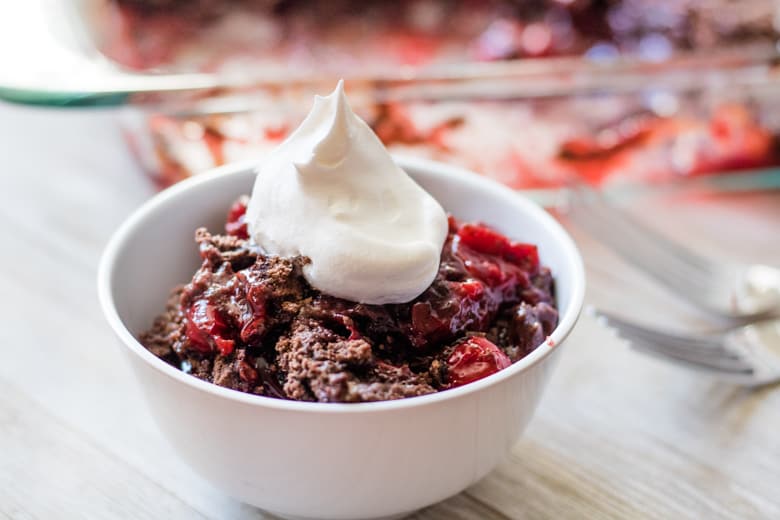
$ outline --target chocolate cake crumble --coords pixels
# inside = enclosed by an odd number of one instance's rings
[[[390,400],[429,394],[481,379],[519,360],[541,344],[558,323],[551,272],[539,263],[536,246],[513,242],[482,224],[461,224],[451,217],[448,237],[443,247],[438,275],[428,289],[412,301],[404,304],[371,305],[356,303],[322,294],[308,284],[302,272],[308,260],[303,257],[284,258],[264,254],[248,240],[243,219],[246,201],[244,197],[231,208],[225,234],[215,235],[202,228],[194,233],[203,263],[188,284],[174,289],[164,311],[140,340],[151,353],[185,372],[206,381],[242,392],[284,399],[321,402],[357,402]]]

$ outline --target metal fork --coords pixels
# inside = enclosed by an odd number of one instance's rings
[[[578,183],[570,188],[567,210],[575,223],[609,246],[626,259],[652,276],[674,292],[685,298],[695,305],[718,315],[730,318],[755,318],[780,309],[780,269],[760,264],[745,265],[713,261],[686,248],[660,235],[610,203],[599,192]]]
[[[762,321],[717,333],[702,335],[687,335],[649,328],[630,322],[606,312],[594,310],[595,314],[609,327],[615,330],[620,337],[630,342],[633,347],[639,350],[696,370],[703,371],[722,379],[746,386],[759,386],[780,381],[780,319]]]

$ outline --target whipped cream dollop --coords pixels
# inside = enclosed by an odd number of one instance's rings
[[[302,273],[312,286],[326,294],[357,302],[372,304],[405,303],[420,295],[432,282],[438,270],[441,252],[448,230],[447,216],[439,203],[398,167],[371,128],[351,110],[344,92],[342,81],[335,91],[327,97],[316,96],[312,110],[302,123],[259,167],[246,215],[250,238],[267,253],[283,256],[303,255],[311,259]]]

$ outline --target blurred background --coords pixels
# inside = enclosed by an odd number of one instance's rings
[[[594,185],[661,183],[748,170],[766,175],[742,176],[739,186],[780,184],[776,175],[765,171],[780,161],[777,68],[780,15],[775,0],[524,0],[432,0],[315,2],[291,0],[80,0],[66,3],[36,0],[8,9],[3,36],[6,55],[17,67],[3,71],[0,93],[9,100],[60,106],[116,105],[123,107],[118,122],[130,150],[152,179],[164,186],[224,163],[252,159],[278,144],[306,113],[311,93],[328,91],[338,78],[345,78],[352,102],[392,152],[420,155],[461,165],[516,188],[548,194],[575,178]]]

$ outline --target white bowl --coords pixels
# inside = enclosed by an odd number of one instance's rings
[[[99,296],[105,316],[122,343],[157,422],[174,449],[196,471],[228,495],[278,515],[297,518],[358,519],[401,516],[454,495],[486,475],[508,452],[531,418],[563,344],[581,312],[585,282],[581,257],[570,237],[550,215],[515,192],[482,177],[438,163],[398,157],[401,166],[460,220],[486,222],[512,238],[537,244],[542,262],[552,269],[561,321],[548,340],[525,358],[498,373],[459,388],[425,396],[377,403],[329,404],[286,401],[242,393],[207,383],[180,371],[152,355],[137,340],[140,333],[151,326],[154,316],[161,312],[171,287],[189,280],[200,262],[193,240],[194,228],[205,225],[214,230],[222,230],[227,209],[237,196],[251,191],[254,175],[248,166],[230,166],[182,182],[149,200],[124,223],[110,241],[101,261],[98,279]]]

